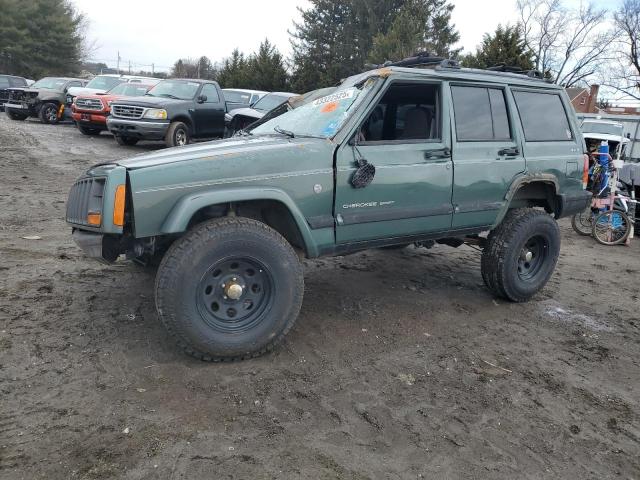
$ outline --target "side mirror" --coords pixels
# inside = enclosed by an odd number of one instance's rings
[[[207,96],[205,95],[200,95],[197,99],[198,103],[203,103],[207,101]]]

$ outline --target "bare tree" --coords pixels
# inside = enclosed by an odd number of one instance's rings
[[[561,0],[517,0],[517,8],[519,13],[525,44],[533,52],[535,67],[556,82],[567,87],[580,83],[597,72],[603,63],[611,58],[610,48],[615,38],[614,32],[608,27],[607,12],[590,4],[581,4],[579,8],[573,10],[565,7]]]
[[[606,86],[611,88],[624,97],[640,100],[640,60],[639,56],[640,46],[640,0],[625,0],[622,6],[614,15],[614,20],[618,35],[616,43],[617,61],[613,63],[605,81],[601,82]]]

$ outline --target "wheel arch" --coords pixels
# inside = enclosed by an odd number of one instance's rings
[[[165,220],[161,228],[162,234],[172,234],[184,232],[196,224],[212,218],[231,215],[244,216],[262,221],[276,230],[291,244],[304,250],[307,256],[312,257],[318,256],[318,250],[309,226],[303,214],[285,191],[274,188],[238,188],[194,193],[181,198],[174,206]]]
[[[561,204],[561,200],[559,195],[560,185],[556,176],[552,174],[542,173],[526,175],[517,178],[513,181],[505,196],[505,203],[496,220],[494,227],[500,224],[509,210],[515,208],[530,207],[539,207],[544,208],[547,213],[553,213],[556,218],[558,217]]]

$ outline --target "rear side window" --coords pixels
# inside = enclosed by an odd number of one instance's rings
[[[523,128],[526,141],[531,142],[558,141],[569,141],[573,140],[573,136],[567,114],[563,106],[560,95],[552,93],[543,93],[520,91],[514,91],[514,95]]]
[[[503,89],[493,88],[458,86],[451,86],[454,107],[457,141],[502,141],[511,139],[511,132]]]

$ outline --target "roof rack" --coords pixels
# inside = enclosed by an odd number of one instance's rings
[[[492,71],[510,73],[520,74],[525,75],[531,78],[539,79],[543,80],[544,78],[543,73],[537,70],[525,70],[517,66],[511,66],[504,63],[501,63],[487,68],[484,70]]]
[[[384,64],[371,65],[367,65],[367,67],[378,68],[394,66],[399,67],[416,68],[433,67],[433,66],[445,68],[460,68],[459,63],[455,60],[445,58],[429,52],[417,52],[412,56],[395,62],[389,61],[382,63]]]

